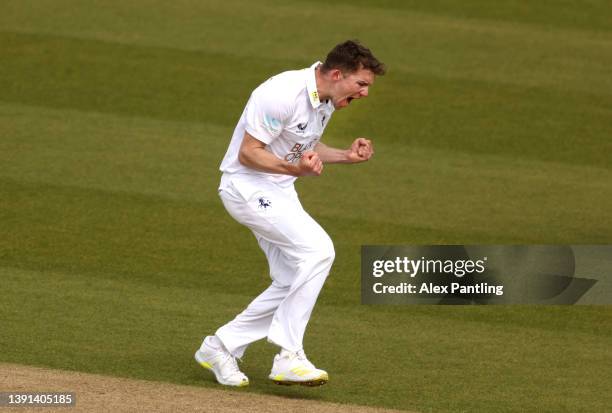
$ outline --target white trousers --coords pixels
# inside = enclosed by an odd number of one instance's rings
[[[250,343],[266,337],[268,341],[291,351],[301,350],[306,327],[322,286],[330,271],[335,255],[332,241],[325,231],[303,208],[293,187],[282,187],[266,180],[224,175],[219,193],[225,208],[235,220],[251,229],[268,260],[272,284],[251,302],[248,307],[231,321],[217,330],[216,335],[232,355],[240,358]]]

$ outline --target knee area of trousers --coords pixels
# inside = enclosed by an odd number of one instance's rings
[[[335,250],[332,241],[328,238],[317,245],[315,254],[319,261],[326,263],[330,265],[332,264],[335,258]]]

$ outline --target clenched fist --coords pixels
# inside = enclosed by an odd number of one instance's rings
[[[312,151],[306,151],[302,156],[299,161],[298,165],[299,169],[299,176],[319,176],[322,172],[323,167],[323,163],[316,152]]]
[[[354,162],[354,163],[367,161],[372,157],[374,153],[373,146],[371,141],[365,138],[357,138],[353,143],[350,148],[347,156],[350,162]]]

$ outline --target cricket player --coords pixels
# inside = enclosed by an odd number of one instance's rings
[[[385,66],[375,58],[369,49],[356,41],[347,41],[334,47],[323,63],[317,62],[308,68],[284,72],[270,78],[253,91],[240,118],[220,168],[223,172],[218,193],[225,208],[234,219],[251,230],[268,260],[272,284],[251,302],[245,310],[204,340],[195,357],[197,362],[214,373],[219,383],[231,386],[246,386],[250,381],[239,369],[235,359],[241,358],[250,343],[265,338],[281,349],[274,359],[269,379],[278,384],[298,384],[312,386],[324,384],[329,380],[327,372],[317,368],[308,360],[303,349],[304,333],[316,300],[334,261],[335,253],[331,239],[318,223],[303,209],[293,185],[298,176],[320,176],[326,163],[357,163],[369,160],[374,153],[371,141],[361,137],[356,139],[348,149],[336,149],[321,143],[320,139],[334,111],[349,106],[352,100],[367,97],[376,76],[385,74]]]

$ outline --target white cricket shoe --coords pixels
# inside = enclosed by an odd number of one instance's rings
[[[274,383],[284,385],[293,385],[318,386],[327,383],[329,379],[327,372],[316,368],[307,358],[303,350],[295,352],[290,352],[283,349],[280,353],[275,356],[271,373],[269,377]]]
[[[212,371],[215,375],[216,379],[220,384],[239,387],[248,386],[249,382],[247,376],[242,373],[239,368],[236,359],[224,348],[215,348],[205,343],[195,354],[195,360],[203,367]]]

